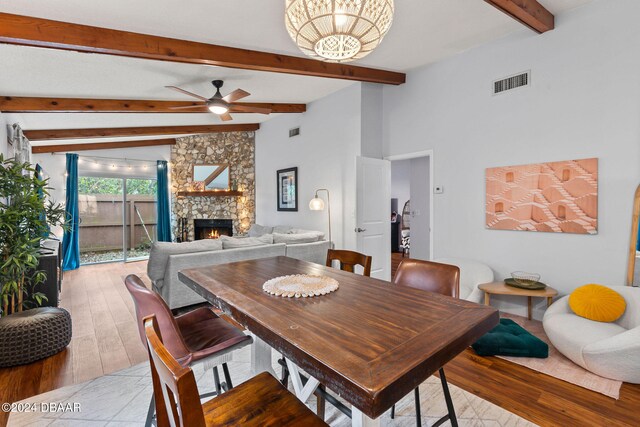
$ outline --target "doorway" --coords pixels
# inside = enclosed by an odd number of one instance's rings
[[[147,178],[133,178],[106,176],[93,173],[89,174],[80,174],[78,181],[80,260],[81,265],[104,262],[135,261],[148,258],[151,245],[156,239],[156,207],[157,183],[155,179]]]
[[[397,266],[403,257],[409,257],[417,259],[429,260],[433,258],[433,241],[432,237],[433,223],[433,166],[433,152],[430,150],[411,154],[387,157],[391,162],[391,188],[392,248],[392,266]]]

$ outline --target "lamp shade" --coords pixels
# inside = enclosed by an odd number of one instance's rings
[[[317,197],[315,197],[309,202],[309,206],[310,210],[316,211],[320,211],[324,210],[325,206],[325,204],[323,200]]]

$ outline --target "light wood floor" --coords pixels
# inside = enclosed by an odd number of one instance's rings
[[[123,278],[132,273],[137,274],[149,283],[145,274],[146,262],[124,264],[120,263],[88,266],[65,274],[61,305],[72,313],[73,335],[71,345],[64,352],[39,362],[20,367],[0,370],[0,402],[13,402],[60,387],[85,381],[144,361],[146,356],[136,329],[134,307],[123,283]],[[449,382],[542,426],[640,426],[640,385],[623,384],[620,400],[615,400],[500,359],[479,357],[469,349],[445,366]],[[7,414],[0,412],[0,427],[6,424]],[[396,267],[400,260],[394,258]]]
[[[123,279],[129,274],[137,274],[150,283],[145,273],[146,266],[146,262],[97,264],[81,268],[74,271],[65,272],[63,281],[60,305],[71,313],[73,333],[71,342],[65,351],[44,360],[19,367],[0,369],[0,402],[14,402],[67,385],[79,383],[134,365],[146,360],[146,352],[141,343],[135,320],[135,310],[131,299],[123,283]],[[8,414],[0,412],[0,426],[6,426]]]

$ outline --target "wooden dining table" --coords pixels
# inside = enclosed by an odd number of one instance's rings
[[[306,402],[319,382],[352,405],[352,426],[379,426],[379,416],[496,325],[499,321],[498,310],[489,307],[379,280],[287,257],[272,257],[182,270],[178,275],[182,282],[249,330],[255,338],[252,353],[252,368],[255,373],[266,371],[274,373],[271,364],[271,349],[276,350],[312,377],[305,385],[293,378],[297,396]],[[308,298],[285,298],[268,294],[261,289],[264,282],[275,277],[302,274],[329,276],[339,281],[339,288],[330,294]]]

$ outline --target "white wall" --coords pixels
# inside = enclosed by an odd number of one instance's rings
[[[308,105],[306,113],[297,115],[282,115],[262,124],[256,135],[256,222],[265,225],[290,225],[298,227],[327,231],[327,212],[309,211],[308,204],[317,188],[328,188],[331,193],[332,223],[332,239],[338,248],[355,248],[355,164],[355,158],[361,153],[361,84],[354,84]],[[298,166],[298,212],[278,212],[276,204],[276,170]],[[301,126],[301,135],[293,138],[288,138],[288,130],[297,126]],[[321,197],[326,197],[324,192]]]
[[[361,83],[361,107],[362,111],[361,116],[361,155],[365,157],[378,158],[383,158],[383,85],[371,83]]]
[[[50,195],[53,200],[64,204],[66,197],[66,178],[64,175],[66,171],[66,156],[63,154],[32,154],[32,163],[41,165],[46,176],[49,176],[49,183],[53,190],[50,190]],[[106,157],[114,159],[165,160],[170,161],[170,146],[156,146],[154,147],[139,147],[123,149],[99,150],[90,150],[78,152],[80,158],[85,157]],[[60,230],[54,231],[56,234],[60,234]],[[98,169],[96,173],[100,173]]]
[[[420,157],[418,158],[410,159],[410,194],[412,218],[411,219],[411,241],[410,254],[412,258],[426,260],[430,260],[430,195],[431,191],[430,174],[430,157]]]
[[[434,149],[434,185],[444,185],[445,193],[435,196],[434,257],[453,256],[474,258],[490,264],[500,279],[515,270],[540,272],[543,281],[566,293],[580,285],[591,282],[615,285],[624,284],[633,192],[640,181],[640,83],[637,75],[640,65],[640,28],[637,24],[640,2],[633,0],[600,0],[557,16],[556,29],[540,36],[526,29],[516,34],[467,52],[449,60],[410,72],[404,85],[384,88],[384,134],[385,156]],[[599,157],[599,232],[596,236],[530,232],[492,231],[485,228],[484,206],[485,198],[484,170],[488,167],[584,158]],[[491,95],[491,81],[525,70],[532,70],[532,87],[496,97]]]
[[[403,160],[391,161],[391,197],[398,199],[398,214],[401,215],[404,205],[410,198],[411,172],[411,159],[407,159]]]

